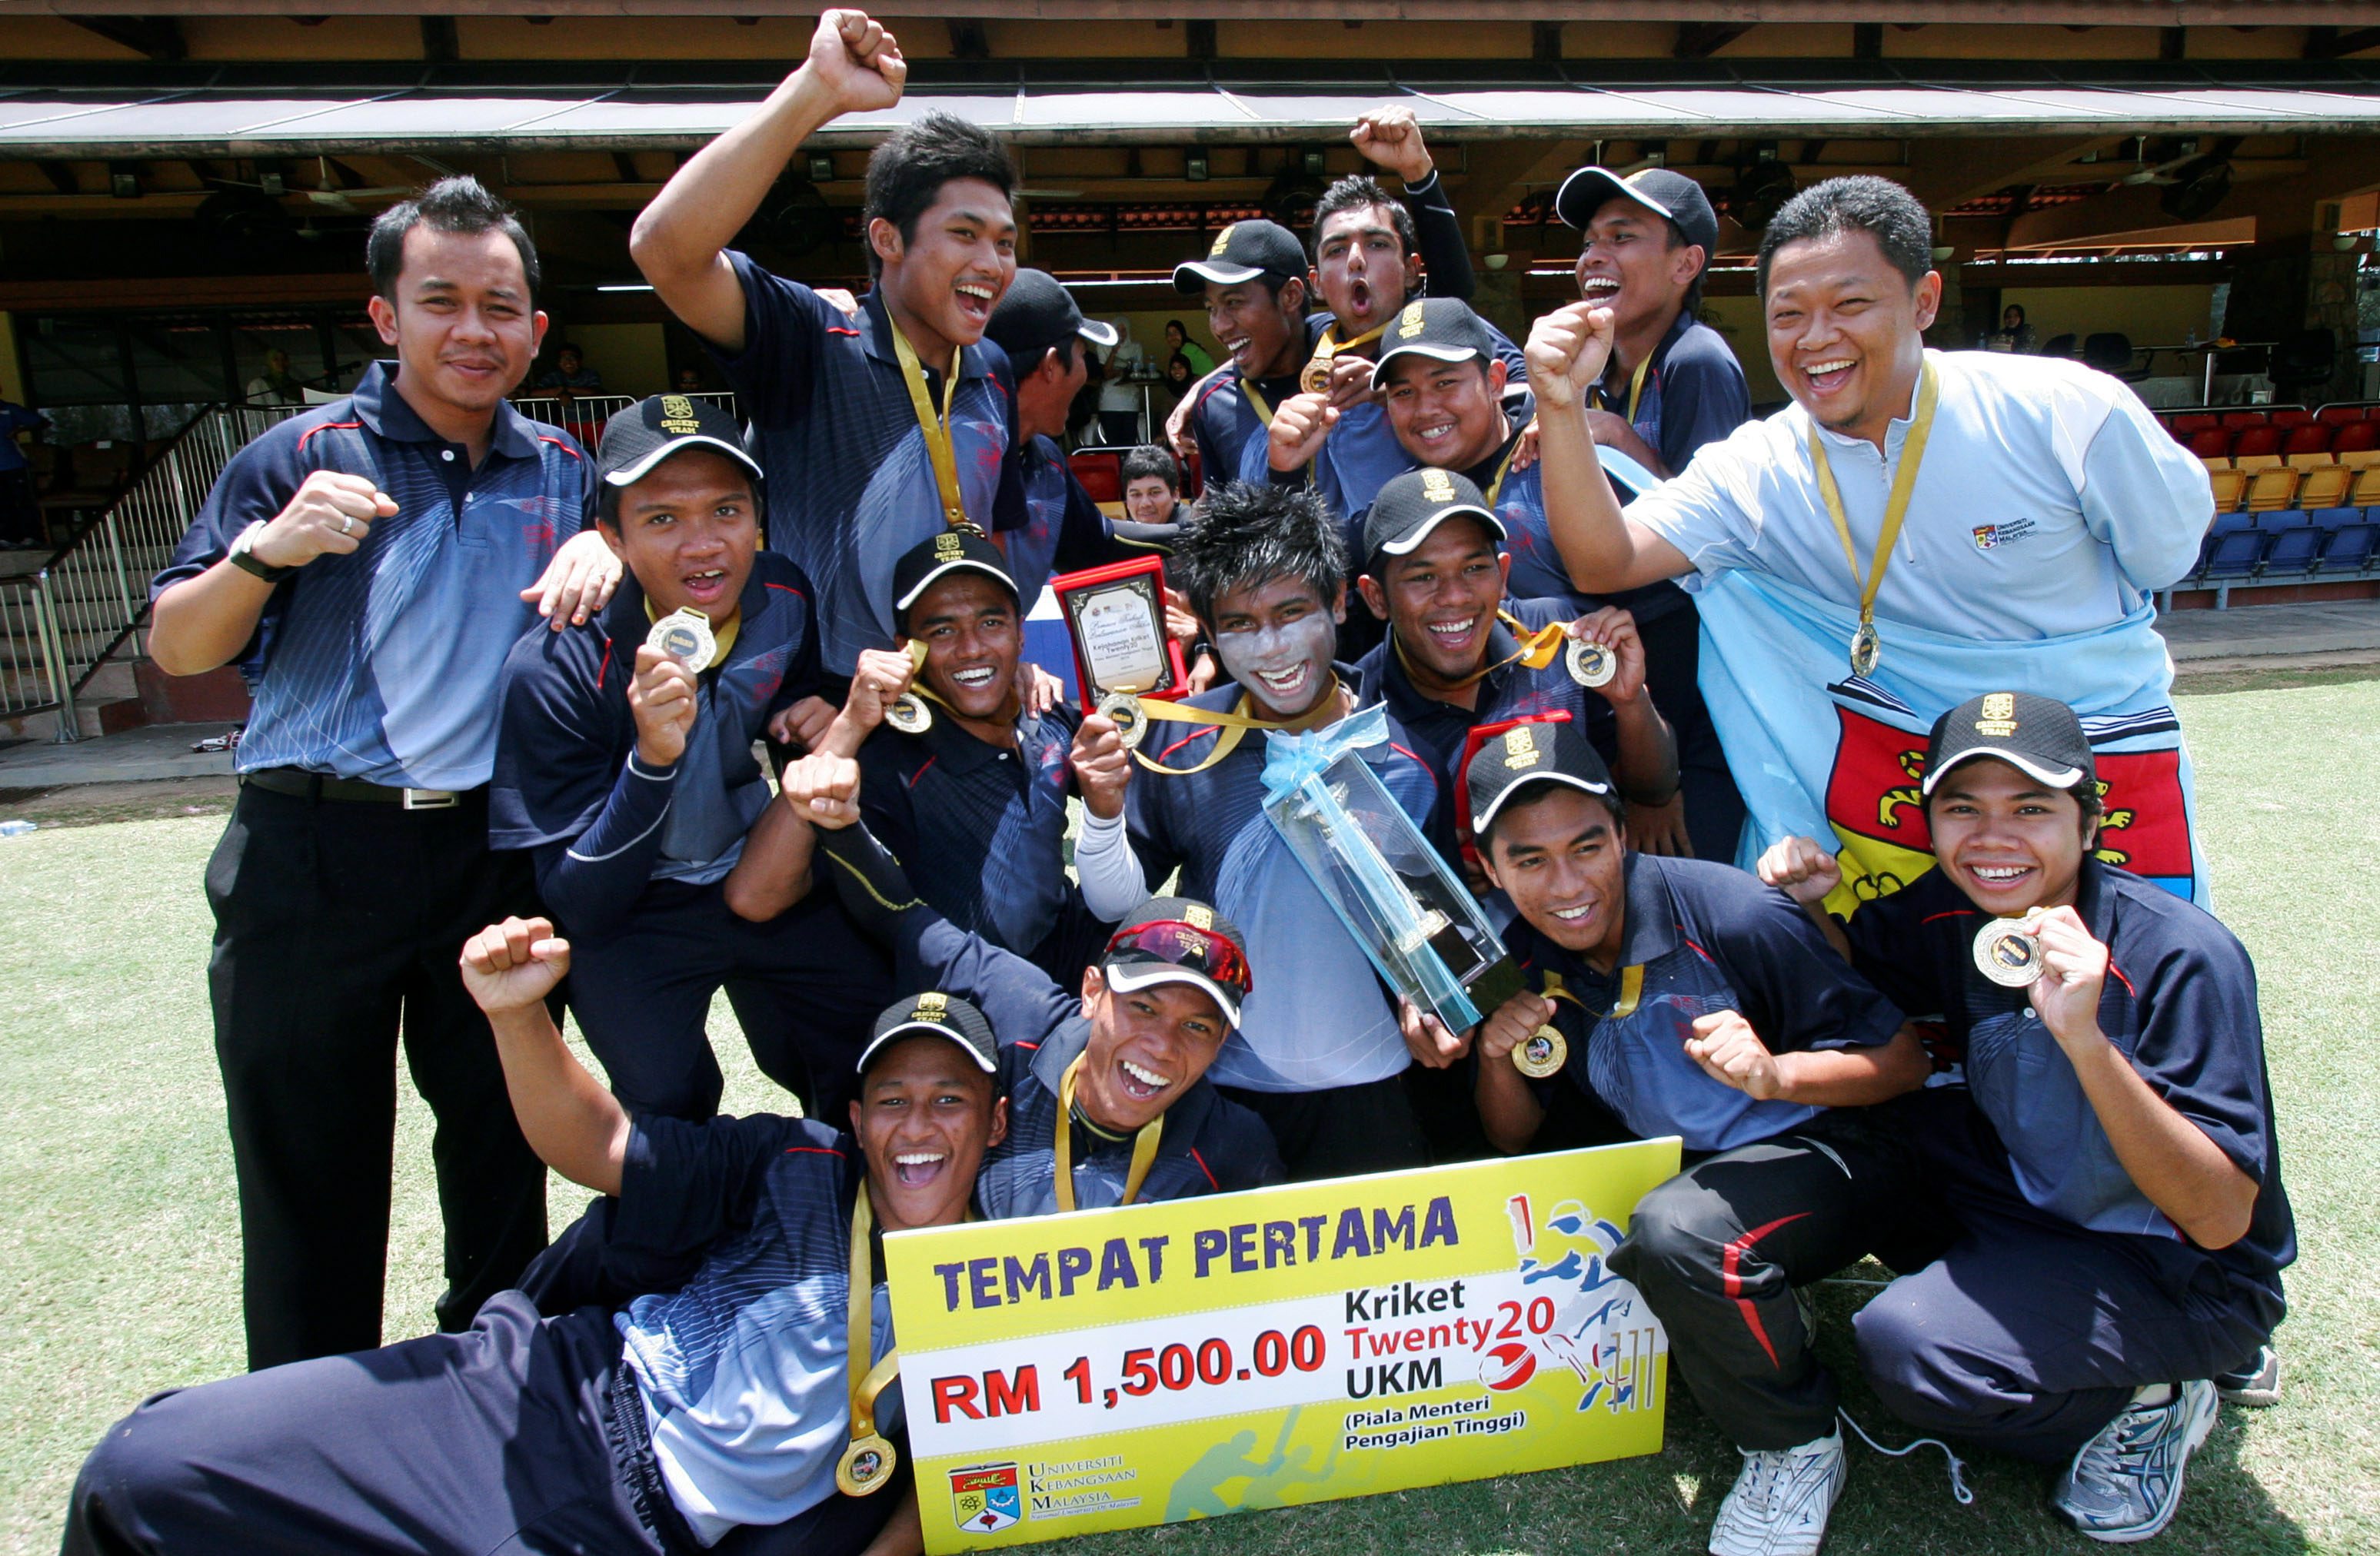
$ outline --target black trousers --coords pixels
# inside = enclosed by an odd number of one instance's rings
[[[64,1556],[234,1556],[398,1553],[696,1556],[702,1550],[668,1497],[652,1461],[641,1405],[622,1366],[622,1343],[605,1309],[587,1308],[542,1321],[521,1293],[500,1294],[467,1333],[424,1337],[368,1353],[308,1361],[151,1398],[110,1429],[87,1460],[73,1490],[62,1547]],[[713,1550],[734,1556],[841,1556],[862,1550],[907,1495],[905,1456],[901,1479],[867,1500],[835,1495],[782,1526],[734,1529]]]
[[[1721,744],[1698,687],[1699,619],[1691,598],[1638,627],[1646,657],[1646,684],[1657,708],[1671,725],[1676,743],[1686,826],[1697,858],[1732,864],[1747,809],[1730,771]]]
[[[1219,1087],[1224,1095],[1257,1113],[1269,1127],[1290,1181],[1308,1181],[1428,1165],[1431,1151],[1415,1114],[1403,1073],[1372,1082],[1305,1092],[1280,1092]]]
[[[575,940],[567,997],[615,1095],[629,1111],[701,1120],[715,1114],[724,1085],[705,1024],[713,997],[723,986],[760,1070],[800,1098],[805,1114],[842,1128],[856,1089],[855,1067],[877,1018],[892,998],[891,965],[884,953],[858,932],[823,883],[782,915],[759,924],[738,917],[726,907],[722,886],[661,881],[648,885],[626,927],[606,938]]]
[[[1898,1137],[1871,1118],[1847,1110],[1831,1112],[1771,1140],[1706,1157],[1645,1196],[1638,1204],[1628,1236],[1609,1259],[1610,1268],[1635,1284],[1669,1333],[1670,1366],[1715,1423],[1745,1450],[1782,1450],[1827,1436],[1832,1430],[1839,1393],[1814,1353],[1792,1288],[1832,1274],[1894,1239],[1912,1199],[1910,1157]]]
[[[437,1119],[431,1154],[444,1227],[445,1290],[435,1309],[442,1330],[463,1330],[488,1297],[512,1285],[545,1241],[545,1172],[518,1132],[487,1021],[462,987],[457,962],[466,937],[508,913],[532,911],[534,892],[526,856],[489,851],[484,796],[473,793],[453,810],[407,812],[394,804],[318,802],[246,786],[208,867],[206,887],[217,925],[208,975],[240,1200],[246,1333],[251,1369],[371,1348],[381,1342],[399,1037],[413,1080]]]

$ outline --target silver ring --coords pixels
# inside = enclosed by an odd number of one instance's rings
[[[342,536],[351,534],[354,526],[354,520],[352,516],[343,514],[341,530]]]

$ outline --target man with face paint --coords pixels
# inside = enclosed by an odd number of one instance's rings
[[[1243,739],[1259,730],[1309,739],[1355,712],[1352,669],[1334,663],[1337,626],[1345,612],[1345,560],[1336,522],[1313,492],[1232,483],[1209,491],[1201,521],[1176,549],[1172,569],[1232,682],[1187,698],[1175,715],[1157,721],[1146,750],[1126,753],[1106,718],[1087,718],[1075,761],[1086,809],[1075,856],[1087,902],[1101,917],[1127,915],[1178,867],[1183,887],[1243,925],[1260,962],[1237,1031],[1215,1063],[1213,1079],[1269,1124],[1293,1178],[1314,1178],[1422,1164],[1428,1152],[1402,1079],[1412,1061],[1395,1008],[1360,948],[1262,813],[1268,740]],[[1439,783],[1385,708],[1328,737],[1348,742],[1425,832],[1434,826]]]
[[[1841,868],[1809,838],[1784,838],[1760,859],[1760,874],[1799,900],[1861,971],[1907,1011],[1941,1019],[1963,1084],[1937,1085],[1893,1109],[1921,1167],[1922,1212],[1943,1229],[1935,1260],[1893,1263],[1905,1273],[1857,1315],[1859,1358],[1886,1405],[1912,1425],[2064,1467],[2051,1505],[2087,1537],[2115,1544],[2148,1539],[2173,1519],[2190,1457],[2214,1425],[2218,1390],[2250,1404],[2273,1404],[2279,1382],[2269,1337],[2287,1309],[2279,1273],[2296,1256],[2293,1217],[2281,1176],[2252,963],[2240,943],[2211,914],[2095,856],[2102,791],[2094,749],[2072,708],[2047,697],[2005,691],[1970,698],[1935,722],[1920,789],[1937,867],[1838,924],[1821,906]]]

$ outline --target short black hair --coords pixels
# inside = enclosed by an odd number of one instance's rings
[[[1756,261],[1756,292],[1766,298],[1773,256],[1788,243],[1825,239],[1854,229],[1873,235],[1888,261],[1913,288],[1932,268],[1932,223],[1925,207],[1903,186],[1880,176],[1863,175],[1828,179],[1795,195],[1778,212],[1764,234]]]
[[[1171,451],[1160,445],[1147,444],[1131,449],[1122,458],[1121,479],[1127,488],[1135,480],[1153,476],[1162,480],[1167,487],[1178,494],[1183,483],[1178,462]]]
[[[1314,488],[1228,482],[1208,488],[1195,522],[1177,541],[1171,560],[1172,579],[1186,594],[1196,615],[1212,631],[1215,602],[1223,595],[1284,575],[1296,577],[1312,585],[1327,609],[1342,597],[1347,572],[1345,542],[1338,518]]]
[[[862,226],[880,217],[895,225],[905,246],[915,241],[917,222],[949,181],[980,178],[1012,198],[1016,183],[1015,166],[1002,143],[987,129],[939,109],[890,134],[870,155],[866,173]],[[881,262],[871,245],[866,245],[871,278],[880,272]]]
[[[1486,830],[1476,840],[1481,852],[1493,862],[1492,845],[1502,824],[1516,812],[1527,809],[1558,792],[1586,793],[1567,785],[1542,784],[1533,792],[1524,792],[1507,801],[1498,807]],[[1586,797],[1602,804],[1609,814],[1616,841],[1623,832],[1626,822],[1627,803],[1615,789],[1612,793],[1600,795],[1587,793]]]
[[[367,242],[367,268],[376,295],[395,303],[396,283],[403,269],[405,236],[418,224],[428,224],[433,231],[469,235],[500,229],[514,242],[522,262],[528,293],[528,306],[534,309],[541,284],[541,269],[536,247],[514,208],[466,174],[440,179],[415,197],[386,210],[373,221]]]
[[[1390,197],[1376,178],[1353,174],[1331,184],[1317,202],[1313,224],[1313,251],[1318,262],[1323,225],[1328,217],[1377,205],[1386,210],[1402,247],[1402,257],[1410,259],[1417,252],[1417,234],[1414,216],[1402,201]]]

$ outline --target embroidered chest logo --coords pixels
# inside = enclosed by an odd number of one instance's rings
[[[2032,537],[2039,527],[2032,517],[2024,517],[2000,524],[1974,525],[1970,533],[1978,550],[1987,550]]]

